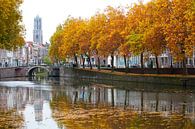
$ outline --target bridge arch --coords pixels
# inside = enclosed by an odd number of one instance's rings
[[[33,66],[31,67],[27,70],[27,71],[26,75],[29,76],[31,76],[34,70],[38,68],[40,68],[46,70],[48,73],[49,76],[50,70],[48,67],[44,66]]]

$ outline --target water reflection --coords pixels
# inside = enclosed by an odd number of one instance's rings
[[[48,85],[41,84],[27,81],[8,81],[6,82],[0,82],[0,109],[3,110],[12,110],[14,109],[23,114],[24,124],[23,123],[23,128],[33,129],[42,127],[45,128],[50,127],[46,124],[49,120],[51,125],[55,128],[57,128],[55,121],[52,121],[50,108],[49,105],[49,101],[50,101],[52,97],[51,96],[50,86]]]
[[[124,84],[119,85],[112,82],[98,83],[93,81],[83,80],[77,80],[72,81],[68,80],[64,81],[60,81],[62,86],[60,86],[61,90],[58,92],[53,92],[53,99],[51,104],[53,111],[53,117],[58,121],[61,126],[65,126],[71,128],[86,128],[86,126],[91,129],[96,128],[136,128],[134,127],[140,128],[195,128],[195,122],[194,124],[195,116],[195,96],[193,87],[188,87],[188,90],[181,87],[173,86],[156,86],[160,89],[154,88],[146,89],[147,85],[143,84],[136,87],[137,84],[133,83],[125,83],[128,88],[124,89]],[[138,124],[140,126],[135,126]]]
[[[96,80],[72,78],[31,78],[31,80],[27,82],[24,78],[22,81],[0,81],[0,116],[5,116],[5,112],[13,112],[8,118],[14,117],[18,120],[17,124],[23,126],[13,126],[14,128],[43,129],[56,129],[60,128],[81,129],[97,129],[95,128],[105,129],[148,128],[148,129],[165,128],[195,128],[195,90],[192,86],[185,89],[182,87],[174,86],[145,84],[125,82],[117,82],[101,80]],[[0,129],[1,127],[1,119],[0,121]],[[8,120],[3,123],[7,123]]]

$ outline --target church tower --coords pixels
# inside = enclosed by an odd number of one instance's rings
[[[33,35],[33,39],[34,43],[41,44],[43,43],[42,26],[42,19],[37,15],[34,19],[34,26]]]

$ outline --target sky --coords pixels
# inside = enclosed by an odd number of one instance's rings
[[[21,8],[23,19],[23,23],[25,27],[26,31],[25,40],[28,41],[32,41],[33,39],[33,25],[34,19],[38,14],[42,19],[43,43],[48,42],[53,33],[55,32],[56,28],[59,24],[63,24],[63,23],[69,15],[73,17],[77,17],[88,18],[91,16],[93,16],[96,12],[100,10],[100,11],[104,10],[107,6],[113,6],[113,7],[130,5],[134,3],[138,2],[138,0],[24,0],[23,4],[22,4]],[[144,0],[144,2],[148,1],[149,0]]]

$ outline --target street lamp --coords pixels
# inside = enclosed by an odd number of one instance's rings
[[[28,44],[25,45],[26,51],[26,65],[29,66],[29,55],[28,48]]]

